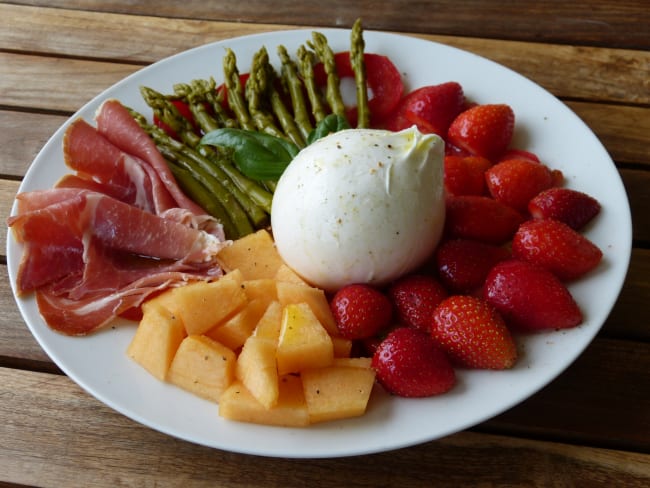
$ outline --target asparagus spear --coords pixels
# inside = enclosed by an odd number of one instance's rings
[[[281,76],[283,83],[287,90],[290,96],[293,109],[293,116],[297,126],[304,140],[306,140],[313,128],[310,119],[307,105],[304,97],[303,88],[303,84],[298,75],[298,69],[295,63],[290,57],[285,47],[281,45],[277,47],[277,51],[282,63]]]
[[[222,127],[238,127],[237,121],[231,118],[224,108],[222,93],[216,91],[216,84],[213,78],[211,76],[209,80],[200,79],[196,79],[191,82],[191,86],[194,93],[200,93],[203,99],[210,107],[218,124]]]
[[[298,61],[299,59],[298,67],[306,89],[314,118],[317,123],[324,119],[326,115],[326,110],[315,82],[313,68],[315,60],[314,59],[314,53],[301,45],[297,51]]]
[[[270,90],[267,70],[268,58],[268,54],[264,46],[254,55],[250,75],[246,83],[245,91],[246,99],[248,103],[248,110],[255,125],[260,132],[264,132],[277,137],[286,138],[285,134],[277,126],[274,117],[267,111],[264,105],[269,100]]]
[[[308,42],[309,46],[314,50],[322,62],[327,75],[326,98],[333,113],[341,116],[345,116],[345,109],[340,90],[340,80],[337,72],[334,58],[334,54],[328,43],[327,39],[322,33],[316,32],[312,32],[312,42]]]
[[[175,95],[185,100],[186,101],[195,120],[203,132],[208,132],[219,128],[220,126],[216,119],[207,111],[205,104],[205,93],[194,85],[179,83],[173,86]]]
[[[184,117],[180,113],[174,104],[162,94],[149,87],[141,86],[140,91],[145,101],[152,109],[157,118],[162,121],[172,129],[188,145],[193,147],[200,141],[200,137],[195,132],[190,122]]]
[[[223,66],[225,78],[225,84],[227,89],[229,105],[235,114],[239,124],[242,129],[251,130],[255,130],[255,125],[251,119],[244,97],[243,89],[240,82],[239,73],[236,63],[236,57],[234,53],[231,49],[227,49],[226,55],[223,61]]]
[[[357,117],[358,115],[357,127],[362,128],[369,127],[370,122],[369,120],[370,116],[368,104],[368,97],[366,81],[366,71],[364,59],[365,42],[364,42],[361,22],[358,18],[354,24],[351,33],[351,41],[350,60],[355,76],[357,107]]]

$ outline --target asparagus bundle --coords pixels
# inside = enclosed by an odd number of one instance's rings
[[[228,237],[234,240],[269,224],[274,180],[253,178],[237,163],[236,150],[247,140],[269,147],[280,146],[261,137],[242,137],[231,147],[206,144],[205,139],[219,131],[230,130],[229,136],[254,132],[284,141],[281,145],[292,154],[326,133],[348,127],[333,52],[324,34],[313,32],[311,40],[297,49],[295,61],[283,45],[276,49],[282,65],[279,74],[271,64],[266,48],[262,47],[253,57],[248,79],[242,84],[235,53],[228,48],[223,60],[224,90],[218,90],[213,77],[174,84],[174,94],[164,95],[148,87],[141,87],[141,94],[156,118],[172,131],[172,136],[156,125],[149,123],[143,115],[132,111],[133,116],[155,142],[184,191],[208,212],[220,220]],[[357,87],[358,127],[367,127],[369,118],[364,58],[364,44],[360,20],[356,21],[352,30],[350,55]],[[323,94],[317,85],[314,76],[314,66],[322,62],[328,80]],[[189,120],[177,109],[177,100],[187,105],[193,119]]]

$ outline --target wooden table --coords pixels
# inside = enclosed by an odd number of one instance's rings
[[[646,212],[650,205],[650,13],[646,0],[567,2],[409,1],[331,0],[322,6],[293,0],[230,2],[149,2],[56,0],[0,2],[0,206],[6,217],[21,179],[39,149],[71,113],[102,90],[145,65],[197,45],[241,35],[300,26],[348,27],[361,15],[366,29],[396,31],[412,34],[477,53],[516,70],[558,96],[592,128],[615,160],[628,192],[634,220],[634,247],[628,276],[618,302],[595,341],[565,373],[533,397],[501,415],[468,430],[427,444],[382,454],[326,460],[294,460],[246,456],[202,447],[166,436],[135,423],[92,398],[58,370],[32,337],[15,306],[6,274],[0,286],[3,313],[0,328],[0,486],[10,486],[352,486],[650,486],[650,305],[650,223]]]

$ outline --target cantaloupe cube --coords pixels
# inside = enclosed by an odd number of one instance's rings
[[[335,357],[333,361],[332,366],[345,366],[349,367],[370,368],[372,363],[372,358],[368,357],[355,357],[351,358],[349,357]]]
[[[221,266],[228,271],[236,269],[240,270],[245,280],[264,278],[274,278],[278,269],[283,262],[276,249],[275,244],[269,232],[263,229],[251,234],[249,234],[235,241],[229,246],[221,250],[217,256],[217,259]]]
[[[310,419],[310,423],[315,423],[359,416],[365,413],[375,378],[375,372],[372,368],[341,366],[331,366],[323,368],[301,371],[301,379]]]
[[[279,389],[276,359],[276,341],[256,336],[251,336],[246,341],[237,359],[236,376],[254,397],[268,410],[278,402]]]
[[[323,367],[331,364],[333,360],[333,346],[332,341],[328,333],[321,324],[308,304],[304,303],[286,305],[283,310],[282,322],[276,355],[279,375],[298,372],[304,369]]]
[[[347,358],[350,356],[352,348],[352,340],[347,339],[337,336],[332,336],[332,340],[334,349],[334,358]]]
[[[167,381],[204,398],[217,402],[222,394],[235,379],[236,357],[233,351],[221,344],[207,337],[199,335],[193,335],[185,338],[180,345],[167,373]]]
[[[238,380],[234,382],[224,393],[221,397],[219,405],[219,415],[230,420],[288,427],[303,427],[309,425],[309,417],[302,388],[300,377],[289,375],[279,378],[279,395],[276,405],[267,410]]]
[[[219,342],[234,351],[242,346],[246,340],[253,332],[259,321],[267,308],[265,302],[262,300],[255,299],[245,305],[242,309],[229,319],[213,328],[205,332],[205,335]]]
[[[307,282],[300,277],[296,272],[287,265],[284,262],[278,269],[275,276],[275,281],[287,282],[305,285],[309,286]]]
[[[307,303],[323,326],[328,331],[330,335],[335,336],[339,334],[334,317],[333,317],[330,306],[324,291],[320,289],[295,283],[287,282],[276,282],[278,299],[281,304],[285,306],[290,304]]]
[[[257,324],[252,335],[271,340],[277,345],[281,328],[283,308],[279,302],[273,300],[269,305]]]
[[[185,331],[182,321],[174,314],[159,304],[147,304],[143,308],[143,316],[132,340],[127,349],[127,355],[143,367],[154,376],[160,380],[164,380],[173,358],[185,335]]]
[[[188,335],[195,335],[203,333],[234,314],[238,310],[247,302],[247,298],[241,286],[241,275],[238,271],[224,275],[214,282],[198,281],[176,288],[172,288],[164,293],[152,299],[167,308],[182,320]]]
[[[277,301],[277,297],[276,280],[269,278],[265,278],[261,279],[247,280],[241,284],[249,301],[256,299],[264,301],[266,305],[273,301]]]

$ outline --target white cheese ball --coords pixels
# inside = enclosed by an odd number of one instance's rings
[[[289,266],[311,284],[331,292],[351,283],[385,284],[420,265],[434,251],[443,230],[445,212],[443,179],[444,143],[438,135],[421,133],[414,127],[398,132],[369,129],[349,129],[331,134],[306,147],[295,157],[278,182],[273,199],[271,221],[274,238],[280,255]]]

